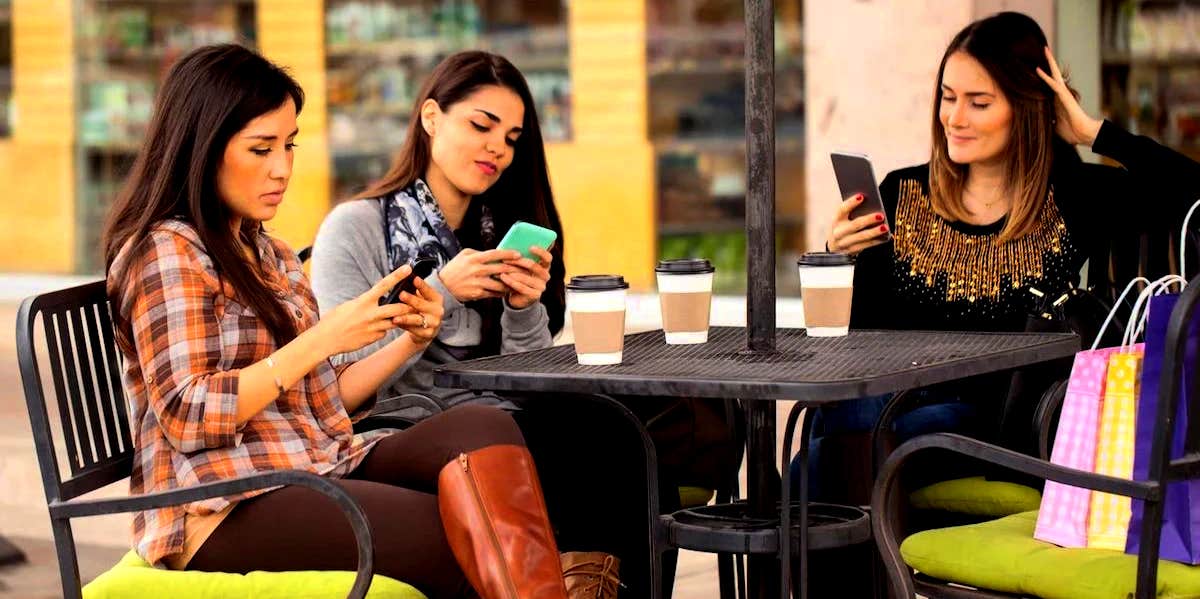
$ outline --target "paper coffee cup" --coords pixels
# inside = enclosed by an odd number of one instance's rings
[[[812,337],[824,337],[843,336],[848,333],[851,312],[854,272],[854,258],[846,254],[822,252],[805,253],[797,262],[801,286],[801,293],[807,334]]]
[[[578,362],[582,365],[605,365],[620,364],[622,360],[626,306],[626,293],[629,286],[620,275],[583,275],[572,277],[567,286],[567,306],[571,316]]]
[[[707,259],[677,259],[657,261],[656,272],[665,339],[667,344],[697,344],[707,342],[710,321],[712,286],[715,269]]]

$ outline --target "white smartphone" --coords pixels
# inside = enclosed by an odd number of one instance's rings
[[[892,228],[887,218],[872,165],[867,155],[844,152],[832,152],[831,159],[834,172],[843,200],[862,193],[864,201],[849,214],[851,219],[880,212],[885,217],[881,224],[889,226],[886,239],[890,240],[892,236]]]

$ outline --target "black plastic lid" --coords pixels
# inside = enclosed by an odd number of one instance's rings
[[[630,286],[621,275],[581,275],[572,277],[566,288],[575,291],[606,291],[622,289],[626,289]]]
[[[802,255],[797,261],[798,266],[815,266],[819,267],[830,266],[840,266],[853,265],[855,262],[855,258],[848,254],[829,252],[811,252]]]
[[[706,274],[716,271],[708,259],[687,258],[681,259],[659,260],[656,265],[655,271],[659,273],[676,274]]]

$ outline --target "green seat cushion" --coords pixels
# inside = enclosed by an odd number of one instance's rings
[[[981,476],[972,477],[940,482],[922,488],[910,494],[910,506],[920,509],[932,509],[964,514],[991,517],[1000,517],[1039,509],[1042,495],[1035,489],[1011,482],[988,480]]]
[[[714,490],[705,488],[685,486],[679,487],[680,504],[683,509],[698,507],[705,505],[711,500],[714,494]]]
[[[908,537],[900,547],[903,559],[910,567],[935,578],[979,588],[1051,599],[1108,599],[1132,597],[1135,589],[1137,558],[1122,552],[1100,549],[1067,549],[1032,538],[1038,512],[1031,511],[977,524],[924,531]],[[1157,598],[1176,599],[1200,597],[1200,568],[1160,559],[1157,582]]]
[[[239,574],[166,570],[152,567],[132,550],[115,566],[86,585],[83,590],[83,599],[139,599],[150,596],[169,597],[176,599],[212,599],[232,597],[251,597],[256,599],[317,598],[343,598],[352,586],[356,573],[343,571],[251,572],[243,575]],[[424,595],[411,586],[384,576],[375,575],[367,597],[374,599],[427,599]]]

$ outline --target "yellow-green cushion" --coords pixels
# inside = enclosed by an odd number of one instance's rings
[[[1112,550],[1094,549],[1066,549],[1032,538],[1038,512],[1032,511],[978,524],[925,531],[910,536],[901,546],[902,558],[913,568],[935,578],[979,588],[1051,599],[1108,599],[1132,597],[1135,589],[1136,557]],[[1200,568],[1162,560],[1159,564],[1156,596],[1163,599],[1200,598]]]
[[[83,599],[139,599],[150,596],[169,597],[176,599],[212,599],[232,597],[252,597],[256,599],[327,598],[344,598],[353,583],[355,573],[343,571],[251,572],[244,575],[237,574],[166,570],[152,567],[132,550],[112,568],[85,586],[83,590]],[[374,599],[427,599],[424,595],[409,585],[381,575],[375,575],[367,597]]]
[[[714,494],[714,490],[697,487],[681,486],[679,488],[680,504],[682,508],[692,508],[706,505],[712,498]]]
[[[957,513],[989,517],[1000,517],[1038,509],[1041,501],[1041,495],[1036,489],[1010,482],[988,480],[981,476],[939,482],[920,489],[910,494],[910,506],[920,509],[933,509]]]

